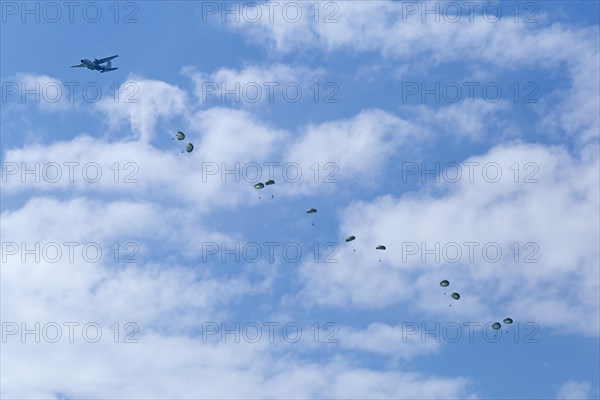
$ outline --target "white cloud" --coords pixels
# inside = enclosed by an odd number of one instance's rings
[[[354,181],[362,183],[380,173],[386,162],[400,151],[407,153],[416,149],[420,140],[425,140],[428,136],[423,129],[392,114],[376,109],[368,109],[351,118],[333,121],[317,125],[310,125],[302,130],[300,136],[287,147],[286,161],[300,163],[306,171],[310,165],[318,162],[321,175],[316,182],[324,182],[334,180]],[[303,180],[302,185],[297,185],[296,191],[307,190],[309,181]]]
[[[197,106],[187,91],[166,82],[132,76],[119,93],[119,101],[106,97],[95,107],[115,131],[125,126],[117,141],[81,136],[46,146],[28,145],[3,153],[4,163],[99,162],[105,178],[96,184],[81,180],[22,184],[18,174],[2,185],[3,196],[19,202],[18,194],[51,194],[56,197],[36,197],[2,214],[2,241],[69,241],[111,243],[131,240],[139,242],[141,263],[122,266],[110,262],[86,263],[21,262],[15,255],[2,265],[2,321],[98,321],[107,335],[101,343],[20,344],[18,337],[2,347],[2,397],[151,397],[380,398],[475,398],[469,378],[429,376],[395,368],[367,369],[355,357],[365,352],[404,361],[438,350],[436,342],[402,341],[402,328],[375,321],[363,329],[345,325],[339,346],[320,352],[323,346],[201,341],[199,329],[205,321],[234,320],[258,302],[256,295],[278,295],[269,272],[255,279],[243,272],[233,277],[198,261],[198,240],[229,241],[236,235],[206,227],[205,217],[221,205],[235,210],[257,199],[250,183],[222,184],[220,172],[204,182],[203,168],[206,162],[237,164],[268,161],[299,162],[307,176],[313,163],[335,162],[340,168],[336,178],[359,183],[363,192],[389,175],[380,173],[392,158],[421,152],[420,144],[446,133],[479,140],[490,126],[508,127],[498,120],[508,104],[458,103],[434,111],[421,106],[410,121],[379,109],[367,108],[355,115],[292,129],[273,126],[246,111]],[[425,319],[449,314],[448,302],[438,284],[445,278],[464,295],[451,310],[455,318],[485,321],[510,316],[518,323],[529,321],[578,335],[596,335],[600,332],[599,309],[598,154],[591,142],[597,139],[598,119],[597,28],[499,23],[422,24],[417,17],[402,22],[401,2],[340,2],[335,24],[314,23],[307,17],[297,24],[286,22],[235,27],[253,40],[271,44],[276,56],[319,47],[326,52],[344,51],[378,54],[403,73],[418,65],[469,62],[486,78],[491,73],[525,67],[558,70],[565,67],[571,86],[546,98],[538,108],[545,127],[580,138],[578,150],[532,144],[505,144],[466,161],[499,162],[503,172],[501,181],[491,184],[477,174],[473,183],[466,180],[466,167],[459,183],[429,184],[415,192],[350,203],[339,215],[339,237],[354,233],[358,239],[341,250],[339,263],[325,266],[306,263],[299,268],[300,295],[290,299],[286,290],[270,314],[292,318],[299,307],[321,306],[363,309],[383,308],[399,303]],[[225,67],[207,74],[188,68],[182,72],[193,79],[195,96],[201,98],[202,81],[231,83],[309,81],[322,77],[325,71],[281,64],[253,64],[238,69]],[[418,258],[403,259],[401,243],[464,242],[498,242],[506,253],[499,263],[424,263]],[[140,344],[113,343],[109,326],[116,321],[139,323]],[[538,264],[514,264],[511,243],[536,242]],[[322,187],[307,184],[285,185],[276,177],[279,196],[323,194]],[[590,397],[590,383],[569,381],[560,388],[558,398]],[[169,140],[180,129],[197,148],[190,154],[181,154],[178,142]],[[524,183],[530,161],[539,166],[538,183]],[[135,163],[137,184],[125,184],[127,162]],[[23,75],[26,81],[61,82],[45,76]],[[70,111],[70,104],[44,104],[47,110]],[[111,166],[118,160],[121,170],[116,184]],[[514,183],[514,162],[519,162],[519,182]],[[377,244],[386,244],[388,251],[376,252]],[[309,17],[311,3],[301,3]],[[165,140],[174,150],[161,150]],[[127,103],[127,94],[139,103]]]
[[[231,343],[207,345],[196,339],[178,336],[166,337],[148,333],[137,343],[110,343],[111,339],[105,342],[76,344],[9,345],[2,355],[4,363],[11,361],[11,367],[3,380],[3,397],[24,398],[52,398],[59,392],[68,397],[87,398],[95,397],[112,398],[144,397],[211,398],[418,398],[473,398],[470,389],[471,382],[464,378],[448,378],[401,372],[382,372],[352,366],[340,358],[321,364],[299,362],[284,353],[274,352],[265,344]],[[28,376],[28,384],[22,384],[23,376]]]
[[[14,107],[23,108],[30,104],[35,104],[41,111],[48,112],[66,112],[75,108],[81,99],[81,88],[78,89],[72,82],[66,85],[59,79],[44,75],[29,73],[18,73],[14,76],[10,77],[2,82],[3,90],[3,97],[2,102],[10,107]]]
[[[248,106],[255,104],[289,101],[296,101],[296,97],[300,96],[298,100],[305,99],[312,99],[313,94],[309,88],[323,76],[325,71],[321,68],[315,70],[300,66],[294,66],[278,63],[263,65],[248,65],[240,69],[222,68],[210,73],[199,72],[194,67],[185,67],[181,72],[191,78],[194,83],[194,94],[201,104],[213,103]],[[296,93],[299,86],[300,92]]]
[[[500,101],[496,103],[492,103],[482,99],[475,99],[471,103],[468,99],[434,110],[424,105],[415,108],[414,114],[416,119],[424,126],[428,126],[429,130],[435,130],[437,138],[442,136],[461,138],[467,138],[473,141],[481,141],[485,139],[490,139],[491,135],[494,139],[506,135],[502,132],[497,132],[498,126],[502,127],[506,130],[506,123],[503,119],[503,115],[511,110],[511,105],[506,101]]]
[[[196,145],[192,153],[180,154],[182,143],[163,135],[163,146],[172,146],[172,150],[164,151],[143,141],[98,139],[83,135],[72,140],[45,145],[31,145],[6,151],[2,185],[5,193],[15,194],[26,191],[92,193],[123,196],[132,195],[149,200],[159,200],[193,203],[197,212],[203,212],[215,206],[233,206],[249,201],[256,201],[252,185],[257,181],[267,181],[271,167],[279,195],[298,195],[336,188],[342,180],[369,186],[370,180],[378,176],[391,158],[399,153],[414,155],[422,143],[433,136],[429,128],[420,126],[378,109],[367,109],[352,117],[299,128],[297,133],[278,128],[262,121],[254,114],[246,111],[218,107],[194,113],[186,108],[189,129],[185,128],[186,140]],[[298,183],[291,184],[299,173]]]
[[[5,241],[99,242],[105,245],[134,238],[140,245],[141,263],[123,267],[106,262],[82,263],[21,262],[19,256],[12,256],[2,269],[3,321],[25,321],[30,329],[33,323],[96,322],[103,328],[105,340],[98,344],[84,342],[34,345],[19,343],[19,338],[3,346],[2,365],[10,365],[9,372],[3,373],[3,397],[49,398],[60,393],[68,397],[126,397],[145,395],[190,398],[201,393],[210,397],[325,397],[464,398],[470,396],[469,382],[463,378],[440,378],[405,372],[384,372],[357,367],[341,358],[332,363],[305,363],[298,360],[298,353],[289,354],[290,349],[262,344],[220,345],[201,343],[199,336],[190,336],[204,321],[234,318],[233,304],[269,290],[269,278],[253,284],[246,277],[228,278],[214,276],[204,267],[193,269],[180,267],[178,258],[168,256],[161,262],[143,258],[157,250],[184,249],[182,257],[198,255],[193,243],[197,236],[228,239],[226,235],[202,227],[202,207],[181,209],[163,202],[164,197],[152,197],[152,187],[163,178],[161,191],[176,194],[190,181],[194,162],[189,158],[187,164],[174,156],[166,155],[146,144],[125,141],[111,143],[83,136],[46,147],[10,150],[6,154],[6,161],[68,161],[96,160],[106,170],[113,160],[140,162],[139,185],[115,191],[110,180],[98,187],[118,198],[90,200],[82,196],[95,192],[85,183],[60,183],[57,193],[64,197],[75,188],[76,198],[33,197],[18,209],[2,212],[2,236]],[[273,148],[279,148],[285,133],[264,126],[247,112],[212,109],[194,116],[203,132],[198,154],[233,161],[255,156],[267,157]],[[113,331],[108,328],[115,322],[123,323],[135,321],[140,327],[140,344],[111,343]],[[368,113],[340,125],[365,133],[377,127]],[[385,134],[391,134],[398,119],[375,111],[373,115],[390,121]],[[17,181],[5,185],[13,196],[24,186]],[[250,125],[250,135],[238,137],[239,130]],[[169,185],[179,175],[188,178]],[[33,185],[28,188],[36,192],[43,185]],[[42,191],[51,191],[56,187],[50,184]],[[368,157],[380,158],[381,154],[375,152]],[[297,351],[305,351],[307,347],[296,347]]]
[[[164,209],[156,205],[123,201],[109,202],[92,201],[82,198],[64,201],[48,198],[33,198],[17,211],[2,213],[3,260],[2,281],[3,300],[2,313],[7,319],[20,318],[40,321],[47,318],[64,319],[93,317],[103,321],[121,317],[142,324],[173,323],[172,312],[182,309],[202,311],[205,316],[214,311],[214,307],[255,290],[264,290],[258,286],[253,288],[243,275],[235,279],[218,278],[210,263],[199,263],[199,256],[203,249],[198,247],[198,236],[204,241],[218,241],[227,239],[226,235],[203,228],[196,219],[186,217],[190,213]],[[156,243],[161,243],[161,249],[166,255],[161,262],[152,261],[158,255],[152,250]],[[195,269],[186,269],[178,266],[189,263],[191,258],[197,262]],[[180,326],[188,326],[191,322],[184,318],[178,322]],[[27,255],[26,250],[35,250],[37,242],[39,250]],[[179,257],[167,255],[176,250]],[[227,314],[224,308],[219,311],[219,315]]]
[[[327,268],[312,264],[303,265],[300,273],[304,283],[303,296],[312,303],[377,308],[401,301],[428,313],[439,314],[448,305],[439,299],[438,282],[446,277],[459,288],[463,296],[454,312],[456,316],[495,320],[508,313],[515,315],[522,321],[526,320],[585,335],[596,335],[600,330],[598,315],[599,279],[597,265],[599,261],[597,211],[600,205],[597,190],[599,162],[591,147],[576,158],[567,154],[562,148],[523,144],[500,146],[479,157],[466,160],[484,165],[495,161],[504,173],[498,183],[490,183],[481,177],[481,169],[475,169],[474,182],[469,182],[466,165],[462,167],[464,177],[457,183],[428,184],[419,192],[406,194],[399,198],[385,196],[370,202],[355,202],[340,215],[340,235],[353,234],[358,238],[352,243],[357,253],[344,249],[339,263]],[[495,243],[503,252],[503,257],[497,263],[483,257],[482,248],[486,243]],[[459,261],[453,265],[454,252],[445,253],[441,250],[450,243],[458,243],[461,250]],[[540,183],[525,183],[524,178],[534,169],[525,167],[529,161],[540,167],[535,177]],[[438,262],[430,255],[422,262],[425,249],[434,249],[439,242]],[[477,241],[473,261],[469,260],[469,248],[461,244]],[[538,263],[523,263],[524,257],[537,250]],[[514,249],[510,248],[516,242],[520,247],[519,263],[514,262]],[[519,162],[520,175],[516,184],[514,173],[510,167]],[[385,253],[377,254],[375,248],[379,243],[387,246]],[[411,253],[413,244],[417,245],[416,254]],[[496,174],[490,173],[487,180]]]
[[[556,399],[565,400],[585,400],[590,398],[591,391],[591,387],[590,383],[583,381],[575,381],[571,380],[564,383],[560,388],[557,395]]]
[[[462,16],[457,22],[425,12],[441,7],[439,2],[410,3],[386,1],[354,1],[334,3],[334,9],[320,10],[324,14],[332,13],[336,22],[314,21],[315,6],[311,3],[280,2],[273,22],[266,17],[253,24],[244,20],[228,26],[246,38],[268,48],[277,55],[286,56],[294,52],[318,50],[326,52],[347,51],[355,54],[378,53],[385,59],[392,60],[399,71],[405,71],[407,66],[424,70],[445,63],[462,62],[478,64],[485,63],[488,74],[500,70],[514,71],[518,68],[539,68],[545,74],[548,70],[566,66],[566,74],[572,85],[565,93],[558,93],[548,108],[540,112],[547,120],[546,128],[558,129],[557,136],[564,131],[587,142],[596,139],[600,126],[598,111],[600,104],[597,94],[600,89],[600,79],[598,75],[598,27],[572,27],[561,23],[550,24],[543,22],[549,18],[549,14],[537,14],[538,23],[525,23],[522,18],[517,23],[507,15],[492,23],[481,5],[476,7],[474,17],[470,20],[468,7],[463,5]],[[295,23],[282,11],[288,3],[296,8],[300,3],[303,17]],[[416,13],[409,7],[416,6]]]
[[[58,142],[48,145],[31,145],[6,151],[3,166],[2,186],[4,193],[13,195],[24,192],[66,193],[91,194],[113,196],[132,196],[154,202],[194,203],[193,214],[206,212],[214,206],[229,206],[254,199],[252,190],[239,190],[241,185],[251,189],[252,185],[241,178],[241,166],[237,178],[240,182],[236,184],[234,176],[223,176],[225,168],[234,169],[235,163],[272,161],[285,133],[267,127],[245,112],[213,109],[198,116],[196,130],[186,131],[187,140],[196,144],[194,152],[181,154],[181,143],[165,138],[166,151],[137,141],[110,141],[84,136],[79,136],[70,141]],[[249,180],[253,178],[250,169],[245,175]]]
[[[409,360],[424,353],[432,353],[439,347],[439,343],[434,340],[421,340],[422,332],[412,324],[393,326],[381,323],[371,323],[367,328],[361,330],[351,327],[344,327],[340,328],[340,346],[350,349],[368,351],[384,355],[390,355],[395,359]]]
[[[143,143],[149,143],[155,135],[155,126],[160,119],[184,114],[187,106],[187,92],[173,85],[157,80],[147,79],[132,75],[119,87],[117,100],[113,97],[105,97],[95,104],[97,110],[106,116],[111,127],[116,130],[125,122],[129,123],[129,127],[134,134],[134,138],[138,139]]]

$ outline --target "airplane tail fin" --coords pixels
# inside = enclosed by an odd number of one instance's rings
[[[111,69],[111,63],[110,59],[107,63],[108,70],[109,69]]]

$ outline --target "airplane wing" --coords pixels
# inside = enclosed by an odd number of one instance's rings
[[[100,71],[102,73],[116,70],[119,68],[105,68]]]
[[[80,65],[75,65],[71,66],[71,68],[75,68],[78,67],[76,68],[82,67],[86,67],[86,65],[82,64],[78,64]]]
[[[103,63],[111,60],[119,56],[117,55],[113,55],[115,56],[109,56],[111,57],[103,58],[95,61],[98,63]]]

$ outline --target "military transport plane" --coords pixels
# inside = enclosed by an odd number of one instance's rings
[[[80,60],[82,64],[71,66],[71,68],[78,68],[85,67],[91,70],[97,70],[102,73],[119,69],[117,68],[111,68],[111,60],[119,56],[115,55],[110,57],[99,59],[95,59],[92,61],[85,59]],[[103,63],[107,63],[106,66],[102,66]]]

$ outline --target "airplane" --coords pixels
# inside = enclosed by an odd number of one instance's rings
[[[91,70],[97,70],[102,73],[119,69],[117,68],[111,68],[111,60],[119,56],[115,55],[110,57],[100,59],[96,59],[96,58],[92,61],[85,59],[80,60],[82,64],[70,66],[73,68],[78,68],[85,67]],[[106,66],[102,66],[103,62],[108,64]]]

